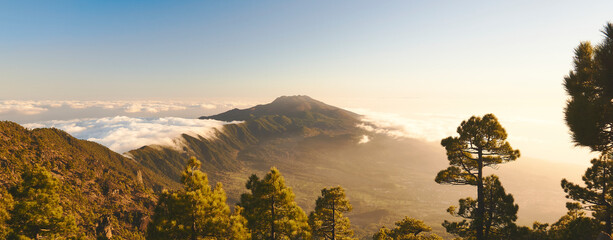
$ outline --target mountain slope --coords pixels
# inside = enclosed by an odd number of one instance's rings
[[[9,122],[0,122],[0,181],[0,186],[10,188],[20,181],[20,174],[25,169],[37,165],[43,166],[59,179],[63,186],[61,195],[64,207],[75,213],[81,231],[93,239],[96,235],[96,227],[104,222],[103,218],[108,218],[113,229],[113,235],[130,239],[141,238],[142,234],[155,203],[155,196],[151,188],[159,188],[177,187],[176,183],[164,177],[155,174],[135,161],[118,154],[99,144],[77,139],[58,129],[42,129],[28,130],[15,123]]]

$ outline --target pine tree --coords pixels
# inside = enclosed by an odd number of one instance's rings
[[[240,240],[249,238],[249,234],[244,227],[245,220],[240,215],[241,208],[236,209],[234,214],[230,216],[230,210],[226,203],[226,196],[222,186],[219,182],[214,190],[210,188],[207,175],[200,170],[201,163],[196,159],[192,157],[189,161],[182,175],[183,189],[174,193],[166,192],[162,193],[160,197],[148,230],[147,239],[236,239]]]
[[[4,187],[0,187],[0,239],[6,239],[6,238],[10,232],[10,228],[8,225],[8,221],[10,218],[10,212],[13,208],[14,203],[13,198]]]
[[[339,186],[329,189],[325,188],[321,190],[322,196],[318,197],[314,211],[310,213],[308,221],[312,231],[312,239],[336,239],[340,240],[345,239],[353,239],[353,232],[351,228],[349,219],[342,214],[352,210],[352,206],[346,198],[344,189]]]
[[[518,205],[514,203],[514,199],[512,195],[506,193],[497,176],[492,175],[484,178],[484,212],[485,214],[483,222],[484,228],[484,236],[488,239],[505,239],[510,237],[512,230],[516,227],[514,223],[517,218]],[[446,221],[442,224],[448,232],[464,238],[471,238],[476,237],[476,232],[478,227],[475,220],[477,216],[477,200],[470,198],[459,199],[459,208],[452,206],[447,210],[452,216],[466,218],[459,222],[452,222]],[[470,222],[465,219],[471,220]]]
[[[457,130],[459,137],[449,137],[442,140],[441,145],[445,147],[447,153],[447,157],[451,166],[437,174],[435,181],[441,184],[464,185],[470,185],[477,186],[477,204],[473,218],[476,235],[477,240],[487,239],[484,233],[485,204],[483,174],[483,168],[488,166],[492,167],[502,163],[512,161],[518,158],[520,154],[518,150],[514,150],[506,140],[507,136],[505,129],[501,126],[496,117],[492,114],[487,114],[482,117],[473,116],[468,120],[461,123]]]
[[[603,29],[604,39],[597,47],[588,42],[583,42],[575,49],[574,68],[564,79],[564,85],[570,98],[565,109],[565,120],[571,131],[573,141],[576,145],[589,147],[593,151],[600,152],[600,158],[592,161],[592,167],[587,170],[583,178],[584,182],[589,185],[583,187],[570,183],[566,179],[562,180],[562,185],[569,198],[588,204],[588,208],[596,212],[600,219],[605,220],[605,231],[611,235],[613,228],[613,207],[610,203],[613,189],[613,173],[611,172],[613,139],[613,24],[609,23]]]
[[[252,239],[270,239],[274,240],[281,239],[310,239],[310,231],[306,215],[302,209],[294,202],[294,195],[291,189],[285,185],[284,179],[276,168],[273,167],[269,173],[261,180],[254,174],[248,180],[246,187],[250,192],[241,195],[241,200],[239,205],[244,208],[243,215],[247,220],[249,228],[252,234]]]
[[[21,176],[22,182],[11,191],[15,202],[14,208],[10,212],[11,217],[9,221],[12,231],[10,238],[29,238],[38,239],[42,238],[51,239],[64,239],[76,236],[78,231],[74,216],[64,210],[60,203],[59,186],[58,180],[42,167],[36,166],[34,168],[26,170]]]
[[[568,210],[567,214],[561,217],[556,223],[552,224],[548,234],[550,239],[563,240],[586,239],[597,239],[598,236],[601,230],[601,225],[598,220],[585,216],[585,213],[582,211],[583,207],[578,203],[567,203],[566,206]]]
[[[381,227],[377,233],[373,235],[373,240],[443,240],[439,235],[428,233],[432,231],[431,227],[427,226],[423,221],[415,219],[409,217],[405,217],[404,219],[395,223],[396,227],[392,229],[389,229],[385,227]]]
[[[147,239],[171,239],[175,240],[182,239],[189,239],[190,233],[188,230],[189,215],[187,213],[187,201],[176,192],[171,192],[165,191],[158,197],[158,202],[151,220],[147,229]]]
[[[596,158],[591,161],[592,166],[588,168],[582,178],[586,187],[572,183],[565,179],[562,180],[561,184],[566,194],[566,197],[585,204],[587,209],[595,212],[594,216],[605,222],[605,232],[611,232],[611,226],[613,211],[613,162],[603,159],[605,156],[601,155],[600,158]]]

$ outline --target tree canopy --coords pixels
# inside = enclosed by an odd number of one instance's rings
[[[316,201],[315,210],[310,213],[308,221],[312,231],[312,238],[325,240],[330,239],[347,240],[354,239],[349,219],[342,214],[352,210],[352,206],[346,198],[344,189],[339,186],[328,189],[328,188],[321,189],[321,195]]]
[[[573,141],[578,145],[590,147],[594,151],[607,151],[613,147],[613,39],[613,23],[607,23],[602,32],[604,35],[604,41],[595,47],[589,42],[583,42],[575,49],[574,68],[564,79],[564,86],[570,98],[567,103],[564,113],[566,122],[571,131]]]
[[[184,187],[182,190],[174,192],[165,192],[161,194],[151,222],[148,229],[148,239],[199,239],[203,238],[210,239],[249,239],[249,234],[247,230],[244,226],[246,221],[240,214],[241,208],[237,207],[234,214],[230,215],[230,210],[226,202],[226,196],[222,186],[219,182],[214,189],[211,189],[208,180],[207,175],[200,170],[201,162],[192,157],[189,161],[182,175],[181,181]]]
[[[287,187],[284,179],[279,171],[274,166],[270,171],[263,179],[259,179],[255,174],[250,177],[245,187],[251,192],[242,194],[239,206],[244,208],[243,215],[247,220],[247,225],[252,235],[252,239],[310,239],[310,229],[307,221],[307,217],[303,210],[298,206],[294,200],[294,194],[291,188]]]
[[[373,235],[373,240],[443,240],[439,235],[428,233],[432,231],[431,227],[427,226],[423,221],[415,219],[409,217],[405,217],[404,219],[399,221],[395,223],[396,228],[390,229],[385,227],[381,227],[378,232]]]
[[[10,214],[9,226],[13,229],[8,238],[31,239],[47,238],[52,239],[64,239],[77,236],[78,231],[74,216],[63,207],[61,201],[58,191],[60,187],[58,180],[42,167],[34,166],[33,168],[29,168],[21,175],[22,181],[12,191],[12,196],[15,202]]]

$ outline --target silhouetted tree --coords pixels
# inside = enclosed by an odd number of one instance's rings
[[[294,201],[294,195],[291,189],[285,185],[284,179],[276,168],[273,167],[269,173],[261,180],[255,174],[250,177],[245,187],[251,192],[240,195],[242,196],[239,205],[244,208],[243,215],[247,220],[247,225],[252,234],[252,239],[310,239],[310,231],[306,214]]]
[[[586,188],[571,183],[566,180],[562,180],[562,186],[568,197],[588,205],[588,209],[595,211],[597,217],[605,222],[605,231],[611,235],[613,222],[613,208],[611,199],[613,188],[613,178],[611,158],[613,142],[613,24],[609,23],[603,29],[604,41],[595,47],[589,42],[583,42],[575,49],[574,68],[564,80],[564,85],[570,98],[565,109],[565,120],[571,131],[573,141],[576,145],[589,147],[593,151],[600,152],[600,158],[592,160],[592,167],[587,170],[583,178]]]
[[[586,214],[582,211],[582,206],[578,203],[567,203],[566,206],[568,210],[567,214],[561,217],[556,223],[552,224],[549,233],[549,239],[561,240],[592,239],[596,239],[598,236],[602,227],[598,220],[584,216]]]
[[[324,187],[321,191],[322,196],[318,197],[314,211],[310,213],[308,221],[312,231],[312,239],[328,239],[337,240],[354,239],[349,219],[342,214],[351,211],[352,207],[348,200],[345,197],[345,193],[343,188],[341,186],[328,189]]]
[[[221,184],[219,182],[214,190],[210,188],[207,175],[200,170],[201,162],[192,157],[189,161],[182,175],[181,181],[185,189],[175,192],[165,192],[161,194],[151,222],[148,229],[147,239],[199,239],[203,238],[210,239],[249,239],[249,235],[247,230],[244,226],[246,221],[240,214],[241,208],[237,207],[234,214],[230,215],[230,210],[226,202],[226,196]]]
[[[407,217],[404,218],[404,219],[395,223],[396,227],[392,229],[389,229],[385,227],[381,227],[377,233],[373,235],[373,240],[442,240],[442,238],[435,234],[431,234],[431,227],[427,226],[423,221]]]
[[[483,220],[484,228],[484,236],[488,239],[500,239],[509,238],[516,227],[514,223],[517,218],[518,205],[514,203],[514,199],[512,195],[506,193],[497,176],[494,175],[484,178],[484,211],[485,215]],[[459,222],[452,222],[446,221],[442,224],[448,232],[464,238],[476,237],[476,232],[478,228],[476,222],[477,200],[470,198],[459,199],[459,208],[452,206],[448,209],[449,213],[454,216],[466,218]]]
[[[441,184],[464,185],[472,185],[477,186],[477,203],[472,218],[474,222],[475,235],[478,240],[488,239],[484,234],[485,202],[483,177],[483,167],[492,166],[517,159],[520,155],[519,150],[514,150],[506,140],[507,136],[505,129],[501,126],[496,117],[492,114],[487,114],[482,117],[474,116],[461,123],[457,130],[459,137],[449,137],[442,140],[441,145],[445,147],[447,153],[447,157],[451,166],[437,174],[435,181]]]
[[[561,180],[561,185],[567,195],[566,197],[580,202],[586,205],[586,209],[593,211],[596,218],[605,222],[605,231],[607,232],[611,231],[611,226],[613,210],[613,163],[605,159],[602,154],[600,158],[596,158],[591,161],[592,166],[588,168],[582,178],[586,187],[572,183],[565,179]]]
[[[613,24],[609,23],[604,28],[603,33],[605,37],[602,43],[595,47],[592,46],[590,42],[583,42],[575,49],[574,68],[564,79],[564,85],[570,98],[565,109],[565,120],[571,131],[573,140],[577,145],[590,147],[594,151],[607,151],[612,148],[613,140],[613,107],[612,103],[613,95]]]

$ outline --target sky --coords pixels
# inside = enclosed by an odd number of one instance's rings
[[[406,135],[433,141],[453,134],[459,123],[473,115],[495,113],[509,134],[509,140],[525,156],[587,165],[591,157],[586,149],[574,148],[563,120],[563,108],[567,98],[561,82],[572,67],[573,49],[582,41],[600,42],[602,26],[612,20],[612,1],[293,1],[0,1],[0,119],[15,121],[22,124],[75,119],[107,118],[126,116],[135,120],[174,117],[189,118],[218,113],[232,108],[266,103],[282,95],[304,94],[327,103],[361,113],[385,127],[398,129]]]

